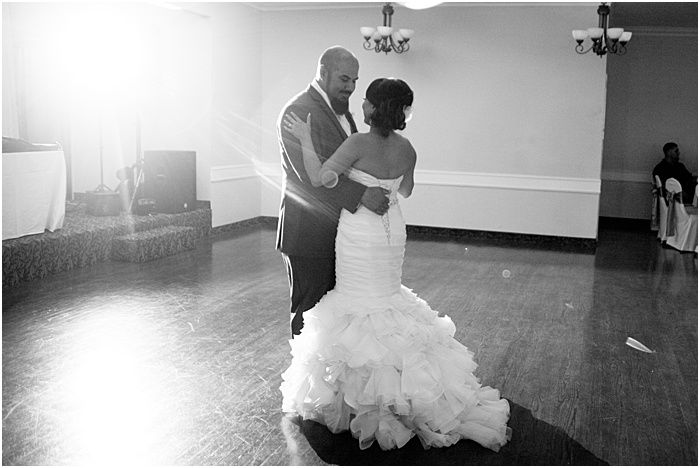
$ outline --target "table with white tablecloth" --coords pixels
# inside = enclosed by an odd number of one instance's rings
[[[8,153],[2,153],[2,240],[33,234],[43,233],[47,229],[51,231],[62,228],[65,216],[66,186],[66,170],[63,150],[55,151],[39,151]]]

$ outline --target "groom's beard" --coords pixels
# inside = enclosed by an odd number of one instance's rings
[[[339,100],[336,98],[330,98],[330,103],[332,108],[336,114],[344,115],[348,111],[349,105],[349,101],[343,101]]]

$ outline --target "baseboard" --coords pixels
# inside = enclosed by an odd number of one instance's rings
[[[440,239],[481,243],[490,245],[520,247],[548,250],[552,250],[594,254],[597,246],[597,239],[591,239],[516,233],[487,231],[407,225],[407,234],[409,239],[429,239],[433,240]]]
[[[478,242],[493,245],[505,245],[550,250],[570,251],[582,253],[594,253],[598,242],[594,239],[588,239],[513,233],[485,231],[423,226],[407,225],[407,234],[409,239],[455,240],[462,241]],[[279,218],[268,216],[260,216],[245,220],[212,228],[211,235],[213,236],[236,232],[255,226],[261,226],[267,228],[275,229]]]

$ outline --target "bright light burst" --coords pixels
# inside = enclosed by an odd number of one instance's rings
[[[148,367],[148,349],[159,339],[149,332],[142,322],[124,311],[107,308],[102,312],[77,324],[63,375],[61,401],[69,410],[70,417],[65,423],[66,439],[72,446],[70,452],[80,454],[78,463],[117,464],[150,462],[155,455],[153,449],[157,444],[158,431],[157,422],[162,416],[162,395],[166,391]]]
[[[140,98],[145,94],[143,71],[147,69],[144,53],[144,39],[135,24],[131,10],[124,5],[99,4],[95,5],[83,4],[55,26],[55,46],[58,52],[56,56],[64,85],[70,95],[79,102],[111,107]]]

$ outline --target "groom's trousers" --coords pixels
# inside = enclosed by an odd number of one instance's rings
[[[303,313],[311,308],[329,291],[335,287],[335,258],[319,258],[289,255],[282,253],[287,270],[290,289],[291,309],[291,326],[292,336],[300,334],[303,327]]]

